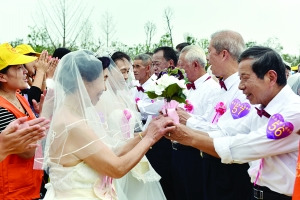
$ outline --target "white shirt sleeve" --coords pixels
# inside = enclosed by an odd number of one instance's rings
[[[223,163],[243,163],[259,159],[265,157],[274,156],[284,154],[298,150],[299,139],[300,137],[295,132],[300,128],[299,113],[298,116],[290,112],[290,113],[287,112],[282,114],[285,120],[293,123],[294,129],[294,133],[284,138],[280,139],[269,139],[267,136],[267,128],[269,119],[262,119],[256,116],[256,120],[253,120],[254,125],[260,123],[259,121],[264,121],[262,126],[256,128],[252,126],[252,131],[248,134],[238,134],[234,136],[230,136],[214,138],[214,146],[216,151],[221,158]]]

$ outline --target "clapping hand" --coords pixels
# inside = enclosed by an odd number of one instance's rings
[[[17,119],[9,124],[0,134],[0,151],[2,156],[6,156],[12,154],[18,154],[35,148],[38,146],[36,142],[45,136],[45,132],[49,127],[49,121],[44,118],[38,118],[28,121],[27,122],[27,117],[23,117]]]
[[[51,58],[50,62],[49,60],[49,65],[48,69],[46,73],[46,79],[52,79],[54,75],[54,73],[58,64],[60,60],[57,58]]]
[[[35,64],[37,73],[39,71],[43,72],[42,73],[42,74],[46,74],[47,71],[49,67],[49,63],[50,63],[48,60],[48,52],[45,50],[43,50],[40,56]]]
[[[39,101],[39,103],[35,100],[34,99],[32,100],[33,106],[35,113],[37,113],[39,115],[41,114],[43,105],[44,104],[44,100],[47,92],[47,90],[44,90],[42,95],[41,93],[40,103]]]

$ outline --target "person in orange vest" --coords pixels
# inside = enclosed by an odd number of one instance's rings
[[[8,43],[0,44],[0,133],[13,121],[22,117],[27,117],[28,121],[36,118],[27,101],[18,91],[27,87],[27,71],[23,64],[31,62],[38,58],[35,57],[27,56],[20,54]],[[40,196],[40,188],[43,174],[43,170],[34,170],[33,168],[35,152],[36,148],[29,148],[28,150],[20,153],[8,155],[5,159],[0,162],[0,199],[38,199]],[[44,121],[40,126],[47,126],[47,122]]]

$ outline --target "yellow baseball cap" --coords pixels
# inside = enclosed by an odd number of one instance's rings
[[[26,44],[22,44],[15,47],[15,48],[17,52],[24,55],[29,54],[35,54],[35,56],[39,57],[40,55],[40,53],[34,51],[32,47],[30,45]]]
[[[8,43],[4,43],[0,45],[0,70],[1,70],[11,65],[19,65],[29,63],[37,59],[37,57],[30,56],[26,56],[19,53]]]

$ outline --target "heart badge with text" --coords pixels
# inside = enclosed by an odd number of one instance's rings
[[[238,119],[243,117],[247,115],[250,111],[251,107],[249,103],[245,102],[246,103],[240,103],[242,102],[238,99],[235,99],[231,102],[230,107],[230,111],[233,118],[234,119]]]
[[[294,128],[293,124],[289,122],[286,122],[281,114],[277,113],[277,114],[272,115],[269,120],[267,128],[267,137],[270,139],[280,139],[288,136],[293,132]]]

